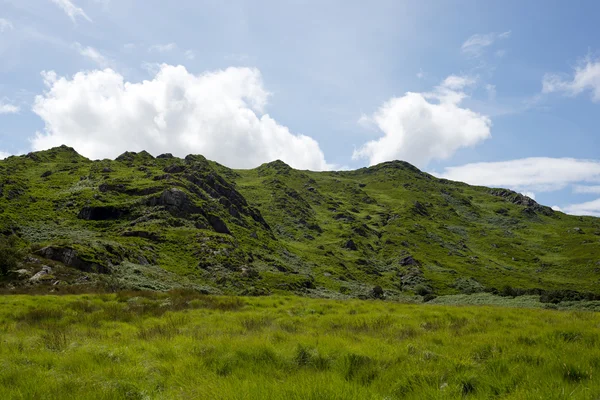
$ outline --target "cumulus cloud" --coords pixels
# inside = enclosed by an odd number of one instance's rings
[[[586,215],[600,217],[600,198],[595,200],[583,203],[567,205],[564,209],[564,211],[569,214],[578,215]]]
[[[2,160],[10,156],[12,154],[10,154],[6,152],[0,151],[0,160]]]
[[[166,44],[157,44],[152,46],[147,49],[151,52],[158,52],[162,53],[171,51],[176,49],[177,47],[176,43],[168,43]]]
[[[473,146],[491,137],[491,121],[488,117],[461,106],[461,103],[467,96],[463,89],[476,83],[473,78],[453,75],[448,77],[432,93],[420,93],[408,92],[404,96],[392,98],[385,103],[371,116],[362,116],[360,122],[364,125],[372,124],[385,134],[379,139],[368,142],[354,152],[353,159],[368,158],[371,165],[394,159],[401,159],[422,167],[434,159],[441,160],[449,158],[460,148]]]
[[[90,46],[83,46],[79,43],[75,43],[74,48],[78,51],[80,55],[92,61],[101,67],[108,67],[111,63],[111,61],[103,55],[96,49]]]
[[[465,54],[475,57],[481,56],[485,48],[489,47],[497,41],[500,40],[509,38],[511,34],[511,31],[505,31],[507,32],[499,33],[475,34],[470,37],[463,43],[461,47],[461,51]]]
[[[20,111],[20,107],[11,104],[7,104],[0,101],[0,114],[12,114],[17,113]]]
[[[557,158],[535,157],[499,162],[485,162],[468,164],[461,166],[445,168],[444,172],[436,175],[442,178],[464,182],[475,185],[505,187],[517,190],[544,192],[559,190],[570,184],[581,182],[600,182],[600,160],[585,160],[569,158]]]
[[[542,92],[546,93],[561,92],[571,96],[575,96],[587,90],[591,91],[591,97],[594,102],[600,102],[600,60],[593,61],[588,57],[576,67],[572,77],[563,75],[553,74],[546,74],[543,79],[542,86]]]
[[[146,150],[155,155],[167,152],[182,156],[192,153],[200,154],[234,168],[250,168],[279,158],[296,168],[319,170],[329,169],[318,143],[310,137],[291,133],[288,128],[279,124],[264,111],[269,95],[263,85],[259,70],[247,68],[232,68],[196,75],[189,73],[184,66],[173,66],[162,64],[153,79],[140,82],[126,82],[123,76],[110,69],[78,73],[72,77],[59,77],[55,72],[44,72],[43,77],[48,90],[35,98],[33,110],[45,122],[45,131],[36,133],[31,145],[36,151],[67,143],[89,158],[113,158],[126,150],[137,151]]]
[[[77,17],[81,16],[88,21],[93,22],[87,15],[82,8],[78,7],[70,0],[50,0],[55,4],[61,8],[69,17],[73,22],[76,22]]]
[[[8,20],[3,18],[0,18],[0,33],[2,33],[13,29],[14,28],[12,23]]]

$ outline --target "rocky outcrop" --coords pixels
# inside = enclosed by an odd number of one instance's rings
[[[65,265],[72,267],[85,272],[110,273],[110,269],[106,266],[96,263],[87,261],[80,257],[77,251],[74,248],[66,247],[48,246],[37,251],[36,254],[37,254],[47,259],[60,262]]]
[[[48,276],[52,274],[52,268],[48,266],[42,266],[42,269],[30,278],[29,277],[29,281],[32,283],[37,283],[44,279]]]
[[[547,216],[550,216],[554,214],[554,211],[549,207],[541,205],[534,200],[529,197],[513,191],[505,189],[492,189],[489,193],[494,196],[501,197],[506,201],[520,206],[527,207],[524,211],[526,215],[530,216],[535,213],[540,213]]]
[[[82,208],[78,216],[79,219],[97,221],[112,220],[116,220],[125,217],[129,214],[129,210],[120,208],[113,206],[87,206]]]
[[[217,216],[213,215],[209,215],[207,218],[209,223],[210,223],[214,230],[218,233],[227,234],[231,235],[231,232],[223,220]]]
[[[182,177],[194,185],[188,186],[189,190],[202,197],[206,194],[213,199],[217,199],[222,206],[228,211],[231,216],[238,220],[241,225],[244,225],[242,218],[243,215],[247,215],[266,229],[270,231],[271,229],[258,210],[249,206],[246,200],[235,188],[235,187],[218,174],[213,171],[204,174],[205,170],[198,170],[198,168],[193,168]]]
[[[174,174],[181,173],[185,171],[186,169],[186,167],[182,165],[173,164],[164,168],[163,170],[165,173]]]
[[[186,217],[192,214],[202,213],[202,208],[198,206],[189,198],[188,194],[181,190],[176,188],[172,188],[164,191],[160,196],[147,199],[146,204],[150,206],[161,206],[175,217]]]

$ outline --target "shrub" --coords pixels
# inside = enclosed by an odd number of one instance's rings
[[[23,256],[22,252],[18,246],[18,238],[14,235],[6,237],[4,236],[0,236],[0,274],[5,275],[10,271],[17,268],[19,262]]]
[[[433,291],[430,287],[423,285],[419,285],[415,288],[415,292],[417,295],[424,296],[428,295],[433,293]]]

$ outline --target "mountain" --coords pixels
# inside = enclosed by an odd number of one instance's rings
[[[571,216],[555,211],[511,190],[473,186],[437,178],[399,160],[353,171],[317,172],[295,170],[279,160],[250,170],[233,170],[194,154],[182,159],[166,154],[155,157],[146,152],[126,152],[114,160],[88,160],[66,146],[0,160],[0,232],[20,249],[23,261],[0,279],[5,289],[74,290],[78,288],[141,289],[163,290],[187,286],[206,292],[256,295],[285,292],[324,297],[374,297],[397,298],[406,294],[433,295],[480,292],[537,293],[553,291],[600,294],[600,218]]]

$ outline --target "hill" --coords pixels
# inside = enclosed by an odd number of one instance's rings
[[[504,189],[479,187],[438,179],[405,162],[395,161],[353,171],[323,172],[297,171],[278,160],[251,170],[233,170],[194,154],[182,159],[166,154],[155,157],[145,152],[126,152],[114,160],[88,160],[66,146],[0,160],[0,231],[5,238],[0,248],[5,254],[16,247],[23,262],[11,265],[1,284],[8,290],[146,289],[159,290],[188,287],[207,293],[246,294],[294,293],[319,297],[374,297],[399,298],[407,294],[432,295],[483,292],[546,294],[556,291],[569,298],[594,298],[600,295],[600,218],[569,216],[539,204],[526,196]]]

